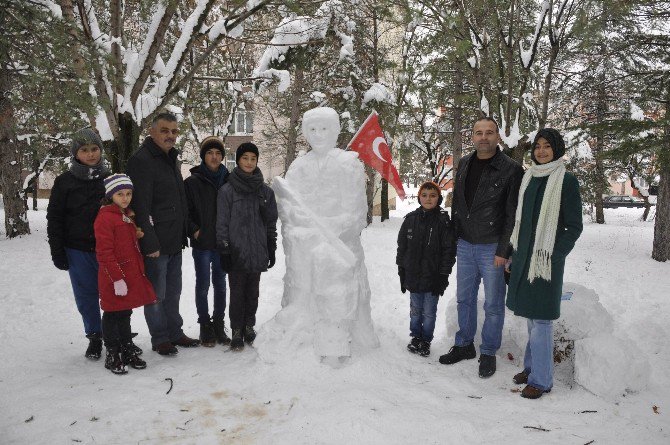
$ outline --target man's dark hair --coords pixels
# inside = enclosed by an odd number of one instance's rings
[[[484,121],[489,121],[494,123],[496,127],[496,131],[499,132],[500,130],[500,128],[496,120],[493,118],[489,116],[479,117],[475,122],[475,125],[477,122]]]
[[[176,115],[168,111],[163,111],[158,114],[152,119],[152,126],[156,126],[154,125],[160,120],[164,120],[170,122],[177,122],[177,118]]]

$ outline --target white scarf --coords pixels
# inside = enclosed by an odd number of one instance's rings
[[[566,171],[563,159],[559,159],[548,163],[531,166],[525,173],[522,180],[519,193],[518,205],[516,210],[515,225],[510,240],[515,252],[518,247],[518,242],[525,191],[532,177],[544,177],[549,176],[543,197],[536,229],[534,243],[528,275],[528,279],[531,283],[537,278],[541,278],[551,282],[551,255],[553,251],[557,229],[558,218],[560,209],[563,180]]]

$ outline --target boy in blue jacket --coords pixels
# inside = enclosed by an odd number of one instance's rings
[[[407,346],[409,351],[425,357],[430,354],[430,345],[433,338],[438,300],[448,285],[448,278],[454,264],[456,255],[455,232],[447,212],[440,209],[442,198],[439,186],[429,181],[421,185],[418,195],[420,207],[406,215],[398,235],[398,245],[396,261],[402,292],[410,291],[410,335],[413,339]]]

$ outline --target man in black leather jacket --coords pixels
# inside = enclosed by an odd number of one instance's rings
[[[480,281],[484,282],[485,300],[484,304],[485,318],[481,334],[479,377],[486,378],[494,374],[496,369],[495,355],[500,346],[504,319],[504,301],[506,291],[503,272],[510,237],[513,230],[520,182],[523,175],[522,167],[502,152],[498,146],[500,129],[494,119],[486,117],[478,120],[473,127],[472,138],[476,151],[461,160],[455,177],[452,207],[452,218],[455,224],[457,237],[457,301],[459,329],[455,336],[455,344],[448,353],[440,357],[440,364],[451,364],[476,357],[474,338],[477,327],[477,298]]]

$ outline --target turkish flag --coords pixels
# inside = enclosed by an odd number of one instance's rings
[[[349,148],[359,153],[359,158],[366,164],[378,171],[385,180],[394,187],[399,197],[404,200],[405,194],[403,186],[396,168],[392,163],[392,158],[390,150],[380,126],[377,113],[373,111],[365,121],[348,145]]]

